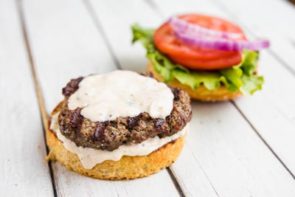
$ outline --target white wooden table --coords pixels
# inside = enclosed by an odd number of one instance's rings
[[[0,133],[0,196],[149,196],[191,196],[238,197],[242,196],[295,197],[295,11],[295,7],[283,0],[157,0],[15,0],[0,0]],[[91,73],[100,73],[118,69],[125,69],[143,71],[146,63],[144,51],[140,45],[130,46],[131,34],[129,27],[132,23],[137,22],[145,26],[156,27],[170,15],[185,12],[200,12],[221,16],[237,22],[253,37],[263,35],[269,37],[273,46],[261,54],[260,71],[265,76],[266,82],[263,90],[251,97],[245,97],[233,102],[210,104],[193,102],[193,118],[185,147],[179,159],[169,168],[149,177],[132,181],[102,181],[84,177],[69,171],[57,163],[47,163],[44,159],[47,153],[44,136],[44,130],[48,112],[62,99],[61,89],[70,78]]]

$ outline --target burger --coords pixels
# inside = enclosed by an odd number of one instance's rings
[[[217,17],[199,14],[185,14],[172,17],[166,22],[156,29],[143,28],[136,24],[132,26],[133,42],[141,42],[146,50],[146,55],[148,59],[147,72],[158,80],[166,83],[171,86],[185,90],[194,99],[204,101],[218,101],[231,100],[243,94],[252,94],[258,90],[261,90],[264,82],[263,77],[258,74],[257,67],[260,49],[269,47],[269,41],[261,39],[253,41],[249,41],[243,31],[239,26],[224,19]]]
[[[67,168],[84,175],[100,179],[112,180],[131,179],[148,176],[172,164],[177,158],[184,144],[184,139],[192,113],[190,102],[190,98],[186,92],[175,88],[170,88],[166,84],[159,82],[152,78],[130,71],[117,70],[110,73],[91,75],[70,80],[62,90],[64,97],[51,114],[47,132],[47,142],[49,149],[48,159],[60,162]]]

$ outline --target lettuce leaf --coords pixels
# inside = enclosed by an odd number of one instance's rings
[[[182,84],[187,85],[194,89],[202,85],[209,90],[215,90],[221,86],[225,86],[229,90],[233,92],[240,91],[245,94],[252,94],[257,91],[262,89],[263,84],[264,80],[262,76],[257,76],[256,71],[257,64],[259,56],[259,51],[243,51],[243,57],[241,63],[230,68],[220,70],[212,72],[199,71],[195,71],[189,70],[185,68],[181,65],[173,62],[167,57],[154,47],[153,38],[154,29],[149,29],[143,28],[136,24],[132,26],[132,30],[133,36],[132,43],[141,42],[146,49],[147,53],[146,54],[147,57],[151,62],[155,69],[163,78],[167,82],[173,80],[177,80]]]

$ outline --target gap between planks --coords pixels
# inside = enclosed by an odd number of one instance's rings
[[[256,134],[265,145],[272,153],[275,157],[281,164],[292,177],[294,179],[295,179],[295,175],[292,172],[286,165],[278,155],[271,147],[264,138],[263,138],[255,127],[242,111],[234,101],[230,101],[231,103],[241,115],[244,119],[249,125]]]
[[[143,0],[144,3],[148,6],[161,18],[165,17],[161,10],[156,3],[152,0]],[[170,169],[172,168],[168,168],[168,171],[174,183],[177,190],[180,189],[180,194],[184,194],[184,192],[178,182],[180,182],[177,180],[177,176],[174,175],[172,170]],[[207,175],[207,174],[200,165],[202,172],[204,173],[210,184],[210,185],[217,196],[219,196],[219,195],[216,188],[215,188],[210,179]]]
[[[238,18],[235,13],[230,10],[224,3],[219,0],[210,0],[212,4],[216,5],[219,8],[229,15],[236,19],[241,24],[242,24],[245,29],[251,34],[255,37],[257,37],[257,35],[246,25],[241,22]],[[295,76],[295,69],[293,68],[284,60],[274,51],[270,48],[266,51],[272,56],[279,62],[280,62],[283,68],[284,68],[293,75]]]
[[[46,132],[48,128],[48,125],[49,117],[46,111],[45,102],[43,94],[40,85],[38,77],[36,71],[35,64],[33,56],[29,39],[29,35],[28,35],[26,23],[23,11],[23,4],[22,0],[16,0],[17,10],[18,15],[22,32],[23,39],[26,51],[26,54],[29,62],[34,88],[38,103],[38,107],[41,115],[40,117],[42,122],[42,128],[44,143],[46,150],[47,155],[49,153],[49,149],[46,142]],[[55,183],[51,161],[48,161],[48,164],[51,181],[53,190],[53,195],[56,197],[57,193]]]
[[[230,102],[243,118],[252,129],[258,137],[269,150],[274,156],[281,164],[283,167],[294,180],[295,176],[292,172],[278,155],[260,134],[249,119],[246,116],[234,101],[230,101]],[[282,64],[283,68],[284,68],[290,72],[295,76],[295,70],[294,70],[277,55],[274,51],[270,50],[268,50],[269,54],[271,55]],[[158,6],[154,1],[155,0],[142,0],[152,9],[161,17],[163,17],[161,10]],[[228,14],[235,17],[236,18],[234,13],[231,12],[222,2],[218,2],[215,0],[210,0],[211,2],[221,9],[222,9]],[[251,34],[255,36],[255,35],[250,29],[246,27],[246,28]]]
[[[155,13],[158,14],[159,17],[162,18],[164,17],[164,15],[161,10],[158,6],[154,1],[155,0],[142,0],[153,10],[154,10]],[[210,185],[214,191],[217,196],[219,196],[218,192],[217,191],[217,190],[212,183],[212,182],[208,176],[207,175],[207,174],[203,169],[201,165],[200,166],[203,173],[204,173],[210,184]],[[177,179],[176,176],[172,175],[175,176],[172,178]],[[172,173],[171,169],[169,169],[171,172]],[[197,161],[199,160],[197,159],[196,159]],[[170,173],[169,170],[168,172]]]
[[[153,10],[154,10],[155,13],[158,14],[159,17],[163,18],[164,16],[162,12],[157,5],[153,0],[143,0],[146,5],[147,3],[147,7],[148,6]]]
[[[91,3],[87,0],[83,0],[83,4],[85,5],[86,9],[88,12],[94,24],[94,25],[97,29],[100,34],[101,34],[102,38],[106,45],[108,50],[109,50],[111,57],[114,61],[115,64],[117,68],[121,70],[122,68],[122,67],[119,62],[112,48],[110,43],[107,38],[105,31],[104,31],[99,18],[96,14],[93,8],[92,7]]]
[[[83,2],[88,12],[94,23],[94,24],[98,31],[101,35],[111,55],[111,56],[115,63],[117,68],[120,69],[122,69],[122,67],[118,60],[106,35],[101,24],[100,20],[93,7],[90,1],[88,0],[83,0]],[[176,177],[170,167],[166,167],[168,168],[166,169],[175,187],[181,197],[185,197],[184,192],[179,183]]]
[[[19,13],[19,18],[23,37],[26,50],[27,56],[30,66],[31,73],[36,96],[37,97],[38,105],[41,114],[42,126],[45,146],[47,155],[49,151],[46,141],[46,132],[48,128],[49,115],[46,110],[45,100],[43,94],[38,77],[36,71],[35,60],[34,62],[33,54],[30,43],[29,35],[28,35],[25,17],[24,17],[22,0],[16,0],[18,15]],[[122,69],[121,65],[116,57],[101,25],[98,17],[95,13],[90,3],[86,0],[84,0],[84,4],[92,19],[97,29],[101,35],[110,53],[113,60],[114,60],[115,64],[118,69]],[[183,191],[178,182],[177,179],[173,173],[170,168],[167,168],[168,173],[172,181],[180,196],[185,196]],[[48,164],[52,185],[54,196],[57,196],[56,188],[52,165],[49,160]]]
[[[168,173],[172,180],[174,185],[178,192],[181,197],[185,197],[184,191],[182,189],[179,183],[178,182],[177,177],[175,176],[169,166],[167,169]]]
[[[291,176],[294,180],[295,178],[295,174],[292,173],[292,172],[283,161],[279,156],[271,147],[267,142],[260,134],[257,129],[256,129],[252,123],[246,116],[239,107],[236,103],[235,101],[231,101],[231,103],[237,110],[252,129],[260,139],[271,152],[274,156],[281,164],[285,169]],[[276,59],[282,66],[284,68],[288,71],[295,76],[295,70],[288,65],[283,59],[272,50],[270,49],[268,49],[268,53]],[[230,15],[235,18],[237,18],[235,14],[222,2],[217,0],[209,0],[218,7],[223,10],[229,15]],[[256,37],[255,33],[245,25],[243,25],[250,33]],[[241,21],[238,21],[242,24],[244,24],[240,22]]]

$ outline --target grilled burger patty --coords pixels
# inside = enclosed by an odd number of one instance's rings
[[[147,139],[157,136],[161,137],[170,136],[183,129],[186,124],[190,121],[192,114],[190,103],[190,99],[187,93],[178,89],[171,89],[174,95],[173,108],[171,114],[164,119],[158,118],[153,118],[147,113],[142,113],[134,117],[119,117],[116,119],[111,121],[97,122],[93,122],[81,115],[81,107],[74,110],[69,110],[68,105],[68,98],[78,89],[80,81],[84,78],[80,77],[70,81],[63,90],[65,98],[63,105],[58,118],[59,127],[62,134],[69,139],[74,142],[79,146],[111,151],[118,148],[120,145],[127,144],[132,144],[139,143]]]

